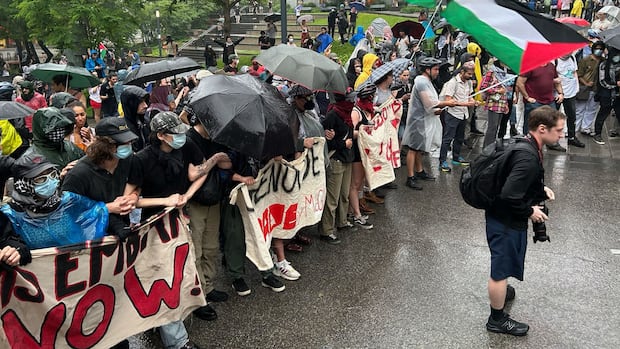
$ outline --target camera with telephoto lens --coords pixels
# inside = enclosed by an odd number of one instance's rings
[[[532,226],[534,234],[533,239],[533,243],[539,242],[543,242],[547,241],[550,242],[550,239],[548,235],[547,236],[546,225],[544,221],[542,222],[532,222]],[[547,206],[543,203],[542,205],[541,203],[542,208],[541,210],[544,214],[548,216],[549,215],[549,211]]]

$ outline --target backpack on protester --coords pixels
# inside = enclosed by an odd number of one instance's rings
[[[499,139],[493,143],[484,148],[480,155],[467,167],[463,169],[459,184],[459,188],[464,201],[471,206],[478,209],[488,209],[493,206],[496,198],[500,193],[507,177],[508,166],[511,160],[512,156],[516,150],[527,150],[533,153],[535,152],[525,137],[511,139],[507,145],[504,145],[503,140]]]

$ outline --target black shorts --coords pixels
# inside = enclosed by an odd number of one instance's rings
[[[524,262],[527,245],[527,230],[518,230],[507,226],[487,213],[486,215],[486,228],[487,240],[491,256],[491,279],[498,281],[503,280],[509,277],[513,277],[522,281],[524,272]]]

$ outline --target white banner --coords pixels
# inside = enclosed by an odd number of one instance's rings
[[[361,125],[359,129],[358,138],[358,144],[367,181],[371,190],[391,182],[395,180],[394,169],[401,167],[400,148],[398,138],[398,129],[402,113],[402,101],[391,98],[378,107],[372,121],[375,125]]]
[[[269,250],[272,238],[291,239],[298,232],[300,228],[318,223],[321,218],[326,195],[326,181],[324,156],[325,138],[315,138],[315,143],[312,149],[306,149],[299,158],[291,162],[284,160],[272,160],[260,170],[254,184],[250,186],[243,184],[238,185],[231,193],[231,203],[238,206],[242,216],[245,230],[246,250],[246,256],[256,265],[259,270],[269,270],[274,266]]]
[[[0,347],[16,349],[57,348],[108,348],[133,335],[186,317],[193,309],[206,304],[196,271],[194,250],[186,220],[175,210],[141,228],[139,232],[121,243],[114,236],[73,246],[32,250],[33,260],[29,265],[12,268],[4,266],[0,270],[0,295],[2,331],[0,331]]]

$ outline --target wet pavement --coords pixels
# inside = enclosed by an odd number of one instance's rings
[[[232,291],[229,279],[221,273],[218,280],[219,289],[229,291],[230,298],[226,303],[214,304],[220,318],[212,323],[190,318],[186,323],[192,340],[202,347],[210,348],[620,348],[620,255],[612,255],[612,249],[620,249],[620,209],[617,201],[620,196],[620,139],[608,140],[605,146],[596,145],[589,137],[582,136],[586,149],[570,148],[568,153],[545,152],[546,184],[555,191],[557,200],[548,204],[551,213],[547,228],[551,243],[534,243],[529,239],[524,282],[511,280],[518,294],[509,311],[514,318],[528,323],[531,328],[528,335],[520,338],[486,332],[485,324],[489,309],[486,287],[489,271],[489,255],[484,232],[484,213],[465,205],[458,190],[459,168],[449,174],[439,173],[436,159],[428,159],[437,181],[423,183],[424,191],[413,191],[404,186],[405,168],[397,170],[398,190],[388,190],[385,205],[374,205],[378,212],[369,219],[376,227],[372,230],[352,229],[338,233],[343,243],[334,247],[317,240],[301,254],[288,253],[288,259],[303,276],[297,281],[286,281],[286,291],[277,294],[260,286],[260,275],[248,261],[246,280],[252,289],[252,294],[241,298]],[[162,348],[157,335],[144,334],[132,339],[132,348]],[[473,158],[479,148],[480,137],[465,156]]]

